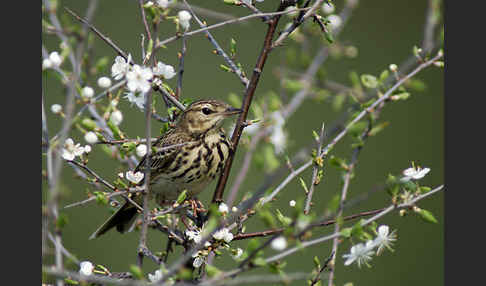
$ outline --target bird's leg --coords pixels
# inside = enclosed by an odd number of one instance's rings
[[[194,217],[197,217],[198,206],[196,200],[194,199],[190,199],[189,201],[191,205],[191,209],[192,207]]]

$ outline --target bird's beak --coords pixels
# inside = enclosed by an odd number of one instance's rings
[[[230,107],[225,110],[224,115],[232,115],[241,113],[243,110],[238,108]]]

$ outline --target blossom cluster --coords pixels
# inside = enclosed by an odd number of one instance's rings
[[[369,240],[365,243],[359,243],[351,247],[349,254],[344,254],[342,257],[346,259],[344,265],[348,266],[349,265],[356,261],[359,268],[363,263],[369,266],[368,261],[372,259],[373,254],[380,255],[385,248],[390,249],[388,250],[393,251],[391,247],[393,241],[396,241],[396,236],[395,231],[390,233],[388,225],[380,225],[377,230],[377,235],[375,239]],[[377,248],[376,252],[375,252],[374,248]]]
[[[131,55],[128,55],[127,59],[121,56],[117,56],[114,63],[111,68],[111,75],[116,80],[120,80],[124,78],[128,81],[126,85],[129,91],[125,97],[128,101],[135,105],[139,108],[143,110],[145,101],[145,93],[150,90],[154,77],[168,79],[173,78],[176,74],[174,69],[171,65],[167,65],[160,61],[152,68],[138,65],[132,63]]]

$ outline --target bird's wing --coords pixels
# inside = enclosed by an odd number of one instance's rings
[[[192,138],[186,134],[178,132],[174,129],[164,134],[160,139],[155,142],[153,146],[156,150],[151,156],[150,168],[151,173],[158,172],[158,170],[166,168],[173,161],[184,145],[182,144],[190,144]],[[145,155],[137,166],[135,172],[139,171],[144,172],[146,165],[147,154]]]

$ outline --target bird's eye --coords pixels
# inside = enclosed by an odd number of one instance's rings
[[[205,107],[205,108],[202,109],[203,114],[208,115],[213,112],[212,111],[211,109]]]

